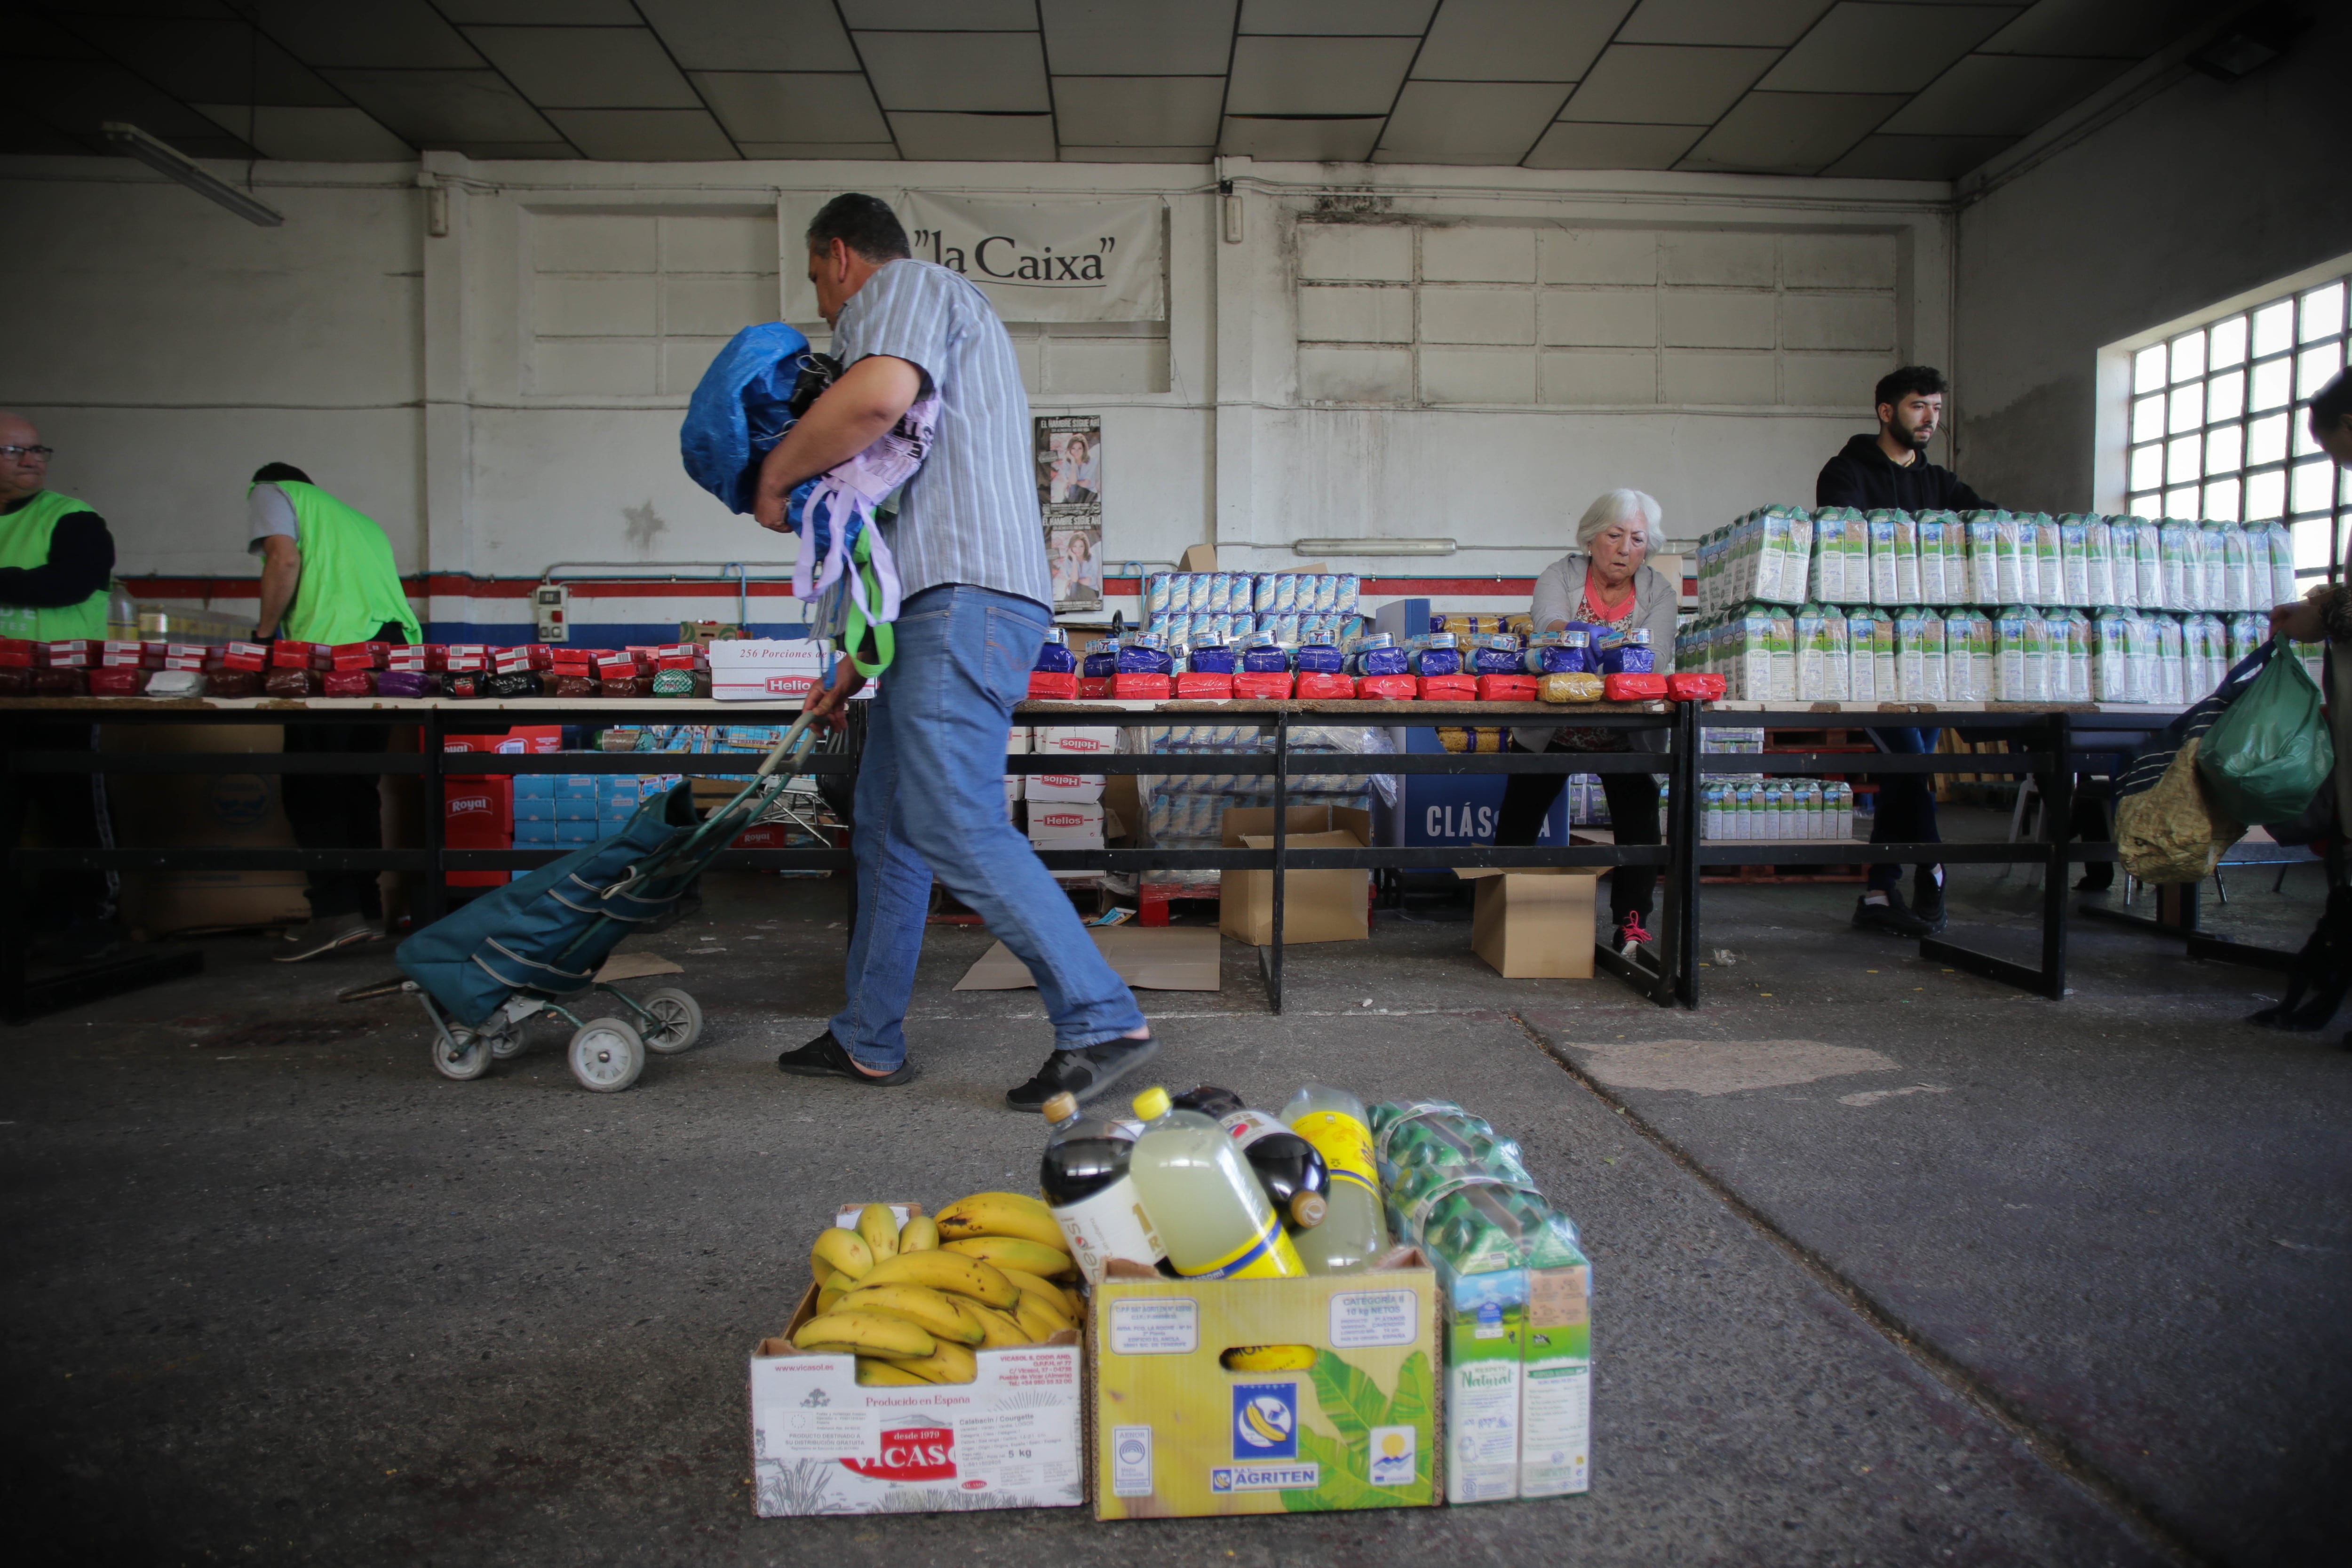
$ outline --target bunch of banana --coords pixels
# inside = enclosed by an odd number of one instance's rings
[[[854,1352],[861,1384],[887,1386],[972,1382],[977,1375],[972,1349],[1028,1345],[1076,1324],[1083,1314],[1078,1299],[1046,1278],[1073,1268],[1068,1252],[1035,1242],[1037,1215],[1058,1241],[1060,1230],[1043,1204],[1013,1194],[988,1194],[966,1200],[938,1217],[918,1216],[900,1228],[886,1205],[870,1205],[859,1213],[856,1228],[829,1227],[813,1244],[810,1261],[818,1287],[816,1312],[793,1338],[801,1349]],[[1024,1234],[1013,1236],[979,1225],[1020,1224]],[[945,1243],[950,1213],[957,1215],[954,1244]],[[1034,1215],[1015,1211],[1020,1204],[1036,1211]]]

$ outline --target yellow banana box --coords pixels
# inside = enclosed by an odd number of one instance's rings
[[[1087,1334],[1096,1516],[1104,1520],[1431,1506],[1437,1500],[1435,1277],[1416,1250],[1405,1249],[1362,1274],[1269,1279],[1174,1280],[1119,1261],[1090,1293]]]
[[[1035,1344],[973,1349],[974,1382],[919,1386],[860,1384],[855,1354],[795,1348],[792,1337],[816,1314],[817,1289],[807,1286],[782,1333],[758,1343],[748,1363],[755,1511],[761,1517],[1081,1506],[1085,1494],[1082,1353],[1078,1331],[1066,1329]],[[853,1228],[863,1205],[847,1205],[835,1217],[840,1228]],[[919,1204],[887,1205],[898,1224],[924,1212]]]

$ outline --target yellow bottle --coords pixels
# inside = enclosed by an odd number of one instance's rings
[[[1129,1159],[1129,1176],[1172,1266],[1182,1277],[1249,1279],[1303,1277],[1307,1271],[1254,1174],[1224,1130],[1204,1114],[1173,1109],[1165,1088],[1155,1087],[1138,1096],[1133,1103],[1136,1117],[1146,1123]]]

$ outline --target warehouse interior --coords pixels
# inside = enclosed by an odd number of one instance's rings
[[[801,239],[831,196],[864,190],[940,227],[988,212],[1100,209],[1135,264],[1123,308],[1005,316],[1032,414],[1100,418],[1099,614],[1140,622],[1149,579],[1209,546],[1218,571],[1347,573],[1444,612],[1518,611],[1593,494],[1628,485],[1657,498],[1667,554],[1766,502],[1810,503],[1822,459],[1873,424],[1872,384],[1899,365],[1938,365],[1952,387],[1930,458],[2011,510],[2125,514],[2212,476],[2147,469],[2146,352],[2220,317],[2336,288],[2336,325],[2299,340],[2297,400],[2344,365],[2352,195],[2341,104],[2352,9],[2300,0],[22,0],[7,8],[16,89],[0,110],[2,409],[37,426],[53,484],[104,515],[132,599],[250,625],[261,594],[245,520],[249,475],[290,461],[381,525],[431,642],[531,643],[534,588],[564,583],[573,637],[617,647],[695,621],[798,638],[793,542],[730,512],[681,468],[677,430],[698,378],[740,327],[782,320],[828,343]],[[1709,1004],[1676,1012],[1601,981],[1500,979],[1469,954],[1466,906],[1376,910],[1366,945],[1295,949],[1278,1014],[1255,953],[1226,941],[1217,994],[1146,993],[1171,1087],[1215,1080],[1268,1105],[1312,1076],[1381,1100],[1457,1100],[1510,1131],[1591,1241],[1599,1333],[1591,1496],[1436,1510],[1098,1525],[1081,1510],[775,1520],[753,1516],[742,1362],[803,1289],[803,1205],[1030,1186],[1040,1130],[996,1098],[1051,1033],[1034,992],[951,990],[988,945],[976,925],[930,927],[908,1029],[928,1072],[897,1100],[772,1070],[842,1000],[843,881],[720,872],[694,916],[635,944],[698,982],[711,1039],[617,1096],[583,1095],[550,1047],[472,1084],[434,1077],[412,1001],[344,994],[393,973],[388,942],[285,970],[251,933],[202,935],[205,972],[9,1026],[19,1068],[0,1120],[5,1495],[38,1562],[992,1562],[1424,1560],[2320,1563],[2342,1552],[2352,1058],[2338,1037],[2244,1028],[2282,982],[2114,927],[2077,927],[2071,989],[2039,998],[1846,929],[1848,888],[1766,885],[1712,892],[1697,947]],[[2326,896],[2309,858],[2231,871],[2210,917],[2239,942],[2294,951]],[[2352,491],[2299,423],[2267,478],[2310,582],[2327,576]],[[1984,864],[1955,875],[1955,910],[2008,952],[2031,945],[2042,873]],[[1951,837],[2014,836],[2006,796],[1946,823]]]

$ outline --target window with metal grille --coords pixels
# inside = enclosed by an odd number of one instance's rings
[[[2133,353],[2126,479],[2130,510],[2137,515],[2252,521],[2285,521],[2293,531],[2298,576],[2323,575],[2352,509],[2352,473],[2341,473],[2315,442],[2308,428],[2307,402],[2346,364],[2347,276],[2340,276],[2204,323]]]

